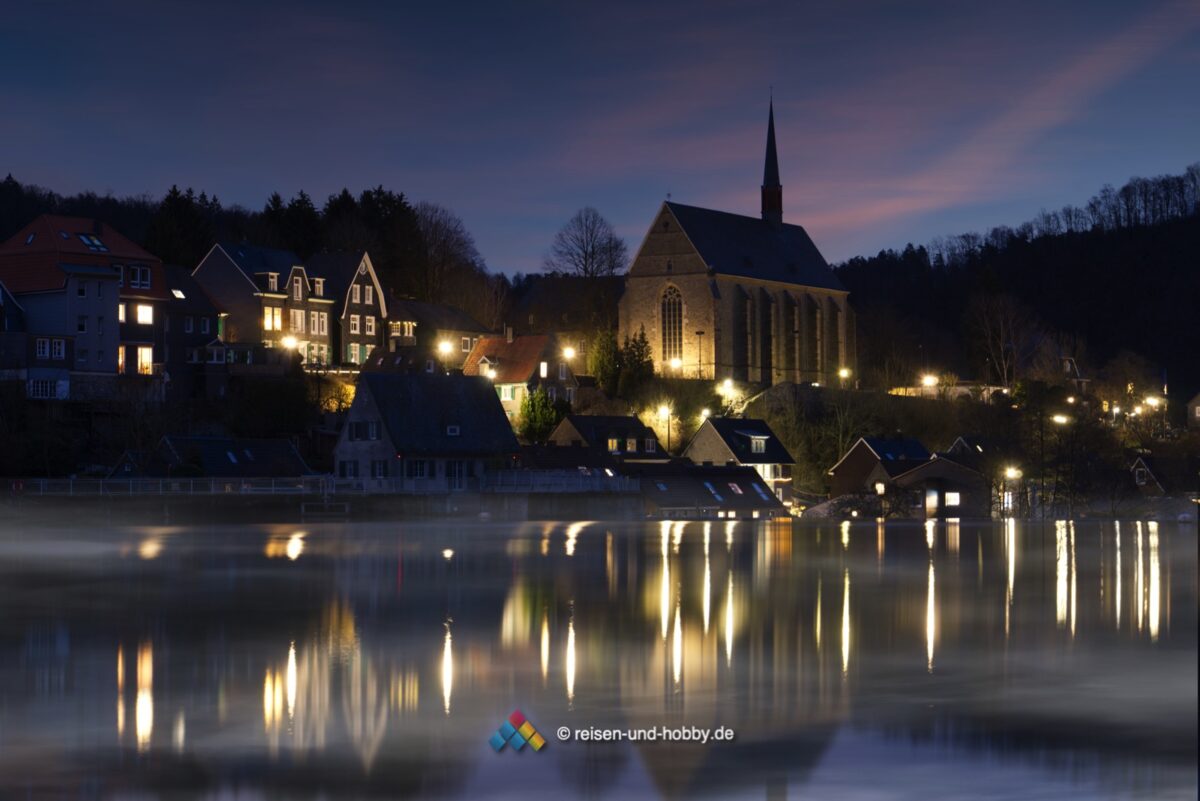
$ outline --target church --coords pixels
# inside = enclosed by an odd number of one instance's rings
[[[760,383],[802,382],[833,383],[855,371],[855,323],[846,291],[802,226],[784,223],[772,104],[769,114],[760,218],[695,207],[669,201],[662,204],[629,269],[619,311],[620,337],[633,336],[643,327],[652,347],[656,370],[660,375]]]

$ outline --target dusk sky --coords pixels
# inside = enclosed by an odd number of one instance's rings
[[[1042,209],[1086,201],[1102,184],[1172,172],[1200,159],[1200,2],[935,3],[902,2],[605,4],[493,4],[207,3],[24,4],[8,9],[0,33],[0,172],[65,193],[83,190],[160,196],[172,183],[213,192],[225,203],[260,208],[269,192],[307,190],[318,204],[345,185],[354,191],[378,184],[450,207],[463,218],[492,270],[537,270],[557,228],[582,205],[598,207],[635,250],[662,199],[757,215],[768,99],[773,86],[786,221],[804,225],[830,261],[959,232],[1021,222]]]

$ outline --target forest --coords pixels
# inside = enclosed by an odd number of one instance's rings
[[[1177,175],[1132,179],[1119,190],[1107,185],[1083,206],[1042,213],[1019,227],[996,227],[984,235],[971,233],[850,260],[836,267],[858,315],[858,358],[864,385],[882,387],[910,384],[920,373],[935,372],[1009,386],[1023,379],[1052,380],[1051,373],[1061,373],[1060,357],[1074,357],[1082,374],[1098,386],[1136,384],[1141,391],[1169,386],[1173,398],[1185,401],[1200,388],[1200,323],[1197,319],[1200,280],[1200,163]]]

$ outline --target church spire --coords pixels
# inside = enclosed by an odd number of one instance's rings
[[[782,187],[780,183],[776,146],[772,100],[769,107],[769,112],[766,154],[764,167],[763,182],[761,189],[762,219],[782,224]]]

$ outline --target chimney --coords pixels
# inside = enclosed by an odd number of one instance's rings
[[[514,337],[513,326],[505,326],[505,334],[507,343],[512,344]]]

